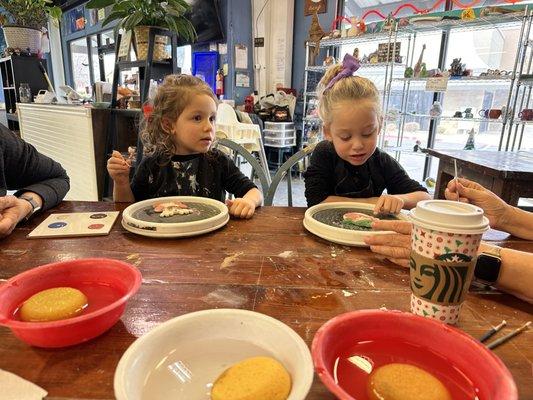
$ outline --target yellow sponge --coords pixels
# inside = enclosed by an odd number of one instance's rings
[[[291,379],[290,375],[283,365],[275,359],[268,357],[252,357],[239,362],[223,372],[216,381],[212,389],[211,396],[212,400],[286,400],[291,390]]]
[[[378,368],[371,374],[368,387],[368,395],[371,400],[452,400],[451,395],[441,381],[426,371],[413,365],[397,363],[391,363]]]
[[[87,297],[80,291],[76,289],[68,287],[59,287],[41,291],[32,296],[24,302],[20,310],[20,316],[21,320],[29,322],[47,321],[51,321],[70,318],[75,316],[81,313],[88,303]]]

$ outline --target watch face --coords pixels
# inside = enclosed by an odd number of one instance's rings
[[[478,256],[477,260],[474,274],[477,279],[486,282],[492,283],[496,282],[499,276],[501,265],[501,258],[483,253]]]

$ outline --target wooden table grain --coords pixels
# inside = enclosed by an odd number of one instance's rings
[[[448,183],[454,176],[454,159],[457,163],[459,176],[475,181],[492,191],[509,204],[516,206],[520,197],[533,197],[533,152],[528,151],[506,152],[475,150],[442,150],[428,149],[427,153],[440,159],[435,192],[435,198],[443,199],[445,190]]]
[[[68,348],[50,350],[31,347],[15,338],[9,329],[0,326],[0,368],[15,373],[48,390],[50,399],[113,399],[113,375],[120,357],[134,340],[168,319],[198,310],[227,307],[252,310],[272,316],[289,325],[310,345],[317,329],[330,318],[348,311],[383,307],[409,311],[409,272],[377,257],[368,250],[331,244],[307,232],[301,224],[305,208],[261,207],[251,220],[232,220],[222,229],[203,236],[184,239],[160,240],[142,237],[126,232],[117,221],[108,237],[27,240],[26,236],[45,216],[17,228],[12,235],[0,241],[0,281],[41,264],[87,257],[107,257],[126,261],[138,267],[143,274],[141,289],[128,303],[125,313],[119,322],[103,335],[86,343]],[[468,294],[458,327],[476,338],[503,319],[507,319],[509,329],[517,327],[532,319],[532,306],[507,294],[492,291]],[[514,376],[522,400],[533,399],[533,329],[494,350]],[[52,212],[77,212],[123,210],[127,204],[77,202],[64,202]],[[533,251],[533,243],[512,238],[503,232],[491,231],[484,238],[500,245],[526,251]],[[308,400],[333,399],[316,375]]]

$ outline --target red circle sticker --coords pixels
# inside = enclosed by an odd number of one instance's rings
[[[104,224],[92,224],[87,227],[90,229],[100,229],[104,227]]]

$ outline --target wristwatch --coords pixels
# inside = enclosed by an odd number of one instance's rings
[[[502,261],[501,254],[501,247],[491,247],[489,251],[482,252],[478,256],[474,272],[474,276],[476,280],[489,285],[493,285],[498,280],[500,273]]]
[[[24,218],[25,221],[29,220],[32,215],[33,215],[41,209],[41,207],[31,196],[27,196],[23,195],[18,198],[28,201],[32,207],[32,211]]]

